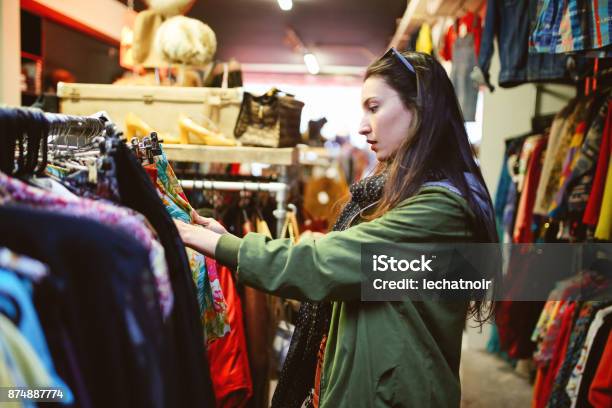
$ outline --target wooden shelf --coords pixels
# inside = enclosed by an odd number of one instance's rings
[[[246,147],[242,146],[230,147],[199,145],[167,144],[163,144],[163,149],[168,159],[174,161],[202,163],[258,163],[289,166],[299,164],[299,158],[300,156],[298,148],[280,148]]]
[[[309,147],[303,144],[293,148],[272,148],[239,146],[227,147],[200,145],[171,144],[163,144],[164,151],[169,160],[176,161],[203,163],[258,163],[289,166],[298,164],[327,167],[331,165],[332,157],[327,149],[320,147]]]

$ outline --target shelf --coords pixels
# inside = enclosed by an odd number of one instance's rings
[[[201,163],[258,163],[289,166],[299,164],[299,148],[272,148],[235,146],[237,147],[225,147],[201,145],[163,144],[163,149],[168,159],[173,161],[177,161]]]
[[[325,167],[329,167],[333,161],[331,156],[329,150],[323,147],[311,147],[303,145],[298,147],[299,151],[299,163],[303,165],[307,165]]]

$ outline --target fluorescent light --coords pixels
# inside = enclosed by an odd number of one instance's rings
[[[293,5],[292,0],[278,0],[279,7],[284,11],[288,11],[292,9]]]
[[[304,62],[306,66],[309,73],[313,75],[319,74],[320,70],[319,64],[315,55],[311,53],[307,53],[305,54],[304,55]]]

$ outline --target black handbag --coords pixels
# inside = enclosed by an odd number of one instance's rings
[[[242,145],[266,147],[292,147],[301,142],[300,126],[301,114],[304,104],[293,96],[273,88],[266,94],[257,97],[245,91],[234,133],[236,139],[240,141]]]

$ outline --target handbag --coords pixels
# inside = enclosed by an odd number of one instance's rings
[[[301,142],[300,126],[301,114],[304,104],[293,96],[274,88],[265,94],[257,97],[245,91],[234,132],[235,137],[244,145],[276,148],[281,147],[292,147]]]

